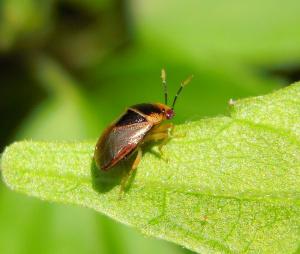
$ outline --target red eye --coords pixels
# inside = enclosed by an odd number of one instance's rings
[[[166,118],[169,119],[173,118],[175,116],[175,112],[171,109],[170,109],[166,111]]]

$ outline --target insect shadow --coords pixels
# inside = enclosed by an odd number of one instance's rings
[[[92,161],[91,168],[92,183],[94,190],[95,190],[100,193],[105,193],[109,191],[115,187],[115,186],[120,185],[122,181],[128,174],[131,168],[131,165],[134,158],[131,157],[119,163],[108,171],[99,170],[96,165],[94,160]],[[128,179],[126,184],[126,188],[124,189],[125,193],[130,187],[133,181],[136,172],[133,172],[133,173]]]
[[[91,164],[91,169],[92,183],[93,189],[100,193],[105,193],[109,191],[118,185],[119,186],[126,177],[130,171],[131,167],[137,153],[133,153],[133,155],[126,159],[122,161],[108,171],[99,170],[96,165],[94,158]],[[144,153],[150,153],[156,157],[161,158],[161,153],[157,152],[152,149],[156,142],[151,142],[143,145],[143,149]],[[126,185],[123,192],[125,192],[129,190],[134,180],[138,167],[129,177],[126,181]]]

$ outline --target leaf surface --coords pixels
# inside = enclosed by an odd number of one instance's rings
[[[126,224],[136,227],[145,234],[172,241],[200,253],[295,253],[298,249],[299,241],[300,141],[300,84],[295,84],[268,95],[237,101],[231,108],[230,116],[207,119],[176,126],[175,136],[163,149],[163,157],[160,156],[155,146],[148,146],[138,169],[131,179],[123,198],[119,199],[120,181],[130,163],[124,163],[109,172],[101,172],[95,168],[93,161],[94,142],[80,143],[43,142],[27,141],[18,142],[8,147],[3,155],[1,163],[3,178],[7,185],[13,189],[52,202],[59,202],[92,208]]]

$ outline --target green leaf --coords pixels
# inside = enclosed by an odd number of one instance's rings
[[[13,189],[45,200],[79,205],[92,208],[126,224],[136,227],[145,234],[172,241],[200,253],[295,253],[299,248],[299,237],[300,209],[299,205],[300,181],[300,84],[298,83],[269,95],[237,101],[232,107],[230,117],[218,117],[176,126],[175,136],[164,148],[164,158],[160,157],[155,147],[148,147],[144,156],[123,197],[119,199],[119,184],[124,171],[129,169],[126,163],[108,172],[101,172],[95,168],[93,161],[94,143],[57,143],[26,141],[15,143],[5,150],[1,163],[3,178],[7,185]]]

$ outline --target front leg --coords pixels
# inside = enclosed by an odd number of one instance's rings
[[[156,126],[153,128],[152,133],[169,133],[170,135],[170,137],[173,132],[174,128],[174,124],[172,123],[166,123],[168,124],[164,124]]]
[[[143,142],[145,143],[151,141],[158,141],[162,140],[162,144],[166,142],[164,141],[169,139],[174,128],[174,126],[172,123],[168,123],[168,124],[161,125],[154,127],[146,137],[145,137]]]
[[[163,158],[163,156],[162,147],[168,142],[171,136],[171,134],[174,128],[174,125],[171,123],[167,123],[169,124],[160,125],[156,127],[145,137],[144,142],[155,141],[161,141],[158,147],[160,153]]]

